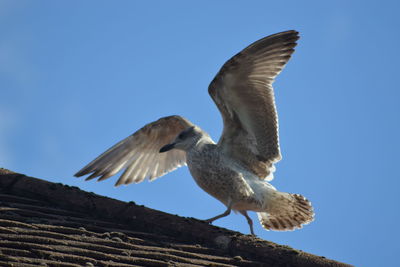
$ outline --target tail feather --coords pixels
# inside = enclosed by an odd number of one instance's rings
[[[283,231],[289,231],[302,228],[302,226],[311,222],[314,220],[314,216],[313,207],[311,206],[311,202],[301,195],[297,194],[292,194],[275,191],[273,196],[269,197],[265,212],[258,212],[258,217],[261,224],[264,228],[268,230]]]

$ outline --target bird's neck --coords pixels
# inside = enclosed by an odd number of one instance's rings
[[[199,152],[210,147],[215,146],[215,142],[207,135],[202,135],[197,141],[193,143],[193,145],[188,148],[186,152],[188,152],[189,153],[194,151]]]

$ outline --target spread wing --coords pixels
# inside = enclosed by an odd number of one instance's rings
[[[115,185],[128,184],[133,182],[138,183],[147,178],[152,180],[174,170],[176,168],[186,164],[186,156],[185,152],[174,149],[164,153],[158,153],[161,147],[172,142],[179,133],[189,127],[194,126],[191,122],[179,116],[168,116],[148,124],[130,136],[113,146],[90,163],[74,175],[78,177],[91,173],[91,175],[85,179],[88,180],[98,177],[98,181],[104,180],[114,175],[121,170],[126,169]]]
[[[286,31],[266,37],[252,44],[226,62],[209,86],[209,93],[223,116],[224,126],[223,132],[218,144],[224,152],[239,161],[256,175],[263,179],[268,178],[273,179],[270,175],[274,170],[273,164],[281,159],[278,136],[278,121],[272,85],[275,78],[280,72],[288,61],[299,38],[297,31]]]

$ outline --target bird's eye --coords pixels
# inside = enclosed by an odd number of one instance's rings
[[[179,134],[178,137],[179,139],[183,139],[184,137],[184,133],[183,132]]]

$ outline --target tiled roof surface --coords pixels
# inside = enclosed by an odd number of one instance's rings
[[[6,170],[0,168],[0,266],[137,266],[342,266],[350,266],[338,262],[246,235],[213,226],[192,218],[184,218],[154,210],[145,207],[108,198],[85,192],[77,188],[48,182]]]

